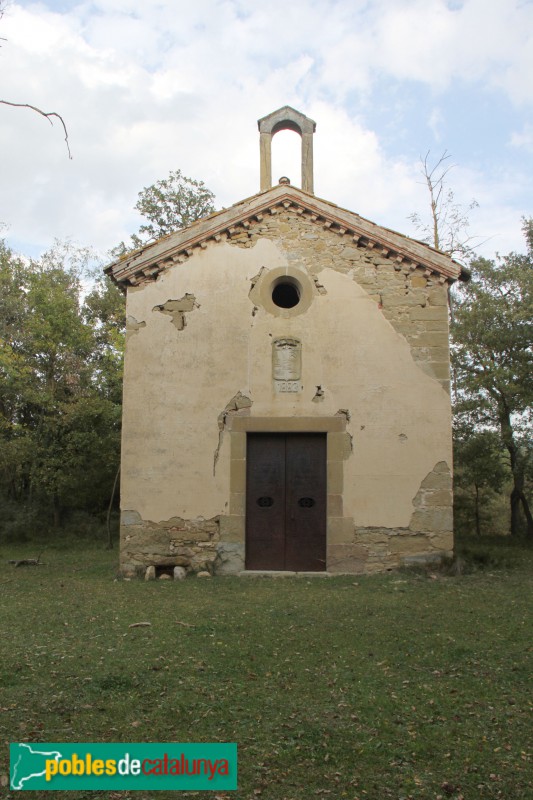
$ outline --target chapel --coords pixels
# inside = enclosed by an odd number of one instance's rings
[[[432,247],[379,225],[314,194],[313,159],[314,121],[288,105],[260,119],[260,192],[117,260],[105,270],[127,295],[127,337],[125,359],[122,449],[120,567],[124,576],[143,575],[150,567],[158,576],[181,566],[188,572],[217,574],[366,573],[443,559],[453,549],[452,470],[448,286],[465,275],[460,264]],[[301,189],[284,178],[272,185],[271,144],[276,133],[289,128],[301,136]]]

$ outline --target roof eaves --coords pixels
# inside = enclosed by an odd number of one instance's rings
[[[284,209],[291,209],[341,236],[350,236],[353,244],[370,249],[378,248],[382,256],[392,259],[397,269],[407,265],[412,269],[422,267],[427,274],[438,273],[441,281],[461,279],[465,271],[463,266],[435,248],[372,222],[355,213],[289,185],[280,185],[257,194],[199,220],[188,226],[119,259],[108,266],[105,271],[118,284],[138,285],[157,278],[160,273],[169,267],[186,260],[196,251],[207,247],[210,240],[217,242],[229,240],[261,222],[265,213],[275,214]]]

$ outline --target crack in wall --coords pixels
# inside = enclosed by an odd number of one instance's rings
[[[214,453],[213,470],[213,475],[216,475],[216,467],[223,441],[224,432],[226,427],[226,421],[228,416],[249,416],[252,404],[252,400],[238,391],[229,402],[218,416],[218,430],[219,428],[218,443]]]
[[[261,278],[262,276],[267,270],[265,266],[262,266],[259,271],[255,276],[250,279],[251,287],[250,286],[249,296]]]
[[[327,294],[327,290],[325,288],[320,282],[317,276],[313,275],[311,276],[318,294],[322,295],[326,295]]]

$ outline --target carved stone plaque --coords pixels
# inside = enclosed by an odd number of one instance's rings
[[[302,346],[299,340],[291,338],[280,338],[273,341],[273,358],[272,365],[275,387],[278,392],[298,392],[301,388],[301,360]]]
[[[276,388],[278,392],[298,392],[300,389],[300,381],[276,381]]]

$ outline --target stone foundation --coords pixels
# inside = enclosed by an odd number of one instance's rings
[[[214,571],[214,563],[217,557],[217,544],[219,540],[219,517],[208,519],[186,520],[176,517],[160,522],[144,521],[136,511],[123,511],[121,517],[121,573],[126,576],[143,575],[149,566],[180,566],[191,572]]]
[[[453,532],[451,528],[451,509],[447,504],[451,495],[451,476],[446,464],[441,461],[426,478],[413,501],[414,510],[409,528],[360,527],[344,524],[344,541],[329,541],[327,548],[327,573],[332,574],[370,574],[398,568],[404,565],[419,565],[435,563],[453,555]],[[207,573],[222,575],[238,575],[245,570],[245,541],[225,541],[226,521],[229,517],[217,517],[210,520],[184,520],[176,517],[160,523],[142,520],[136,512],[129,511],[122,514],[121,540],[121,572],[125,577],[144,576],[149,568],[165,567],[183,567],[187,573]]]

